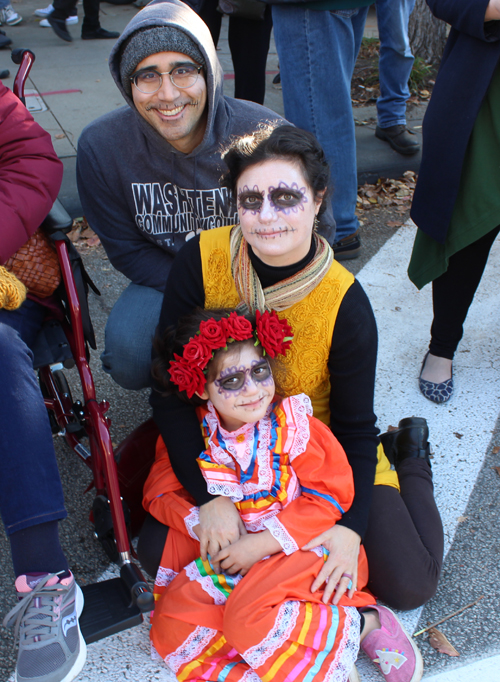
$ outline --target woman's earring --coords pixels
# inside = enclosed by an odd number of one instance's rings
[[[317,216],[315,216],[313,227],[313,230],[318,230],[320,224],[319,220]]]

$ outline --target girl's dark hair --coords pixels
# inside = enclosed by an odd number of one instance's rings
[[[219,320],[228,316],[232,309],[205,309],[197,308],[193,313],[180,318],[176,328],[168,328],[162,336],[157,333],[153,341],[154,357],[152,363],[151,372],[156,384],[156,388],[164,395],[176,394],[184,401],[195,406],[204,404],[206,402],[196,395],[189,399],[184,391],[179,391],[178,386],[171,381],[169,370],[170,366],[170,361],[175,359],[174,353],[182,357],[184,347],[199,329],[201,322],[211,319]],[[217,375],[218,363],[211,361],[208,366],[207,381],[213,381]],[[249,320],[255,329],[255,316],[249,314],[243,316]],[[248,341],[231,343],[229,349],[233,346],[235,350],[241,343],[253,343],[252,339]],[[214,360],[216,360],[221,351],[215,351]]]
[[[260,129],[252,134],[240,137],[233,142],[224,154],[224,160],[229,170],[221,177],[221,186],[226,187],[230,190],[235,202],[237,195],[237,182],[242,173],[248,168],[266,161],[276,159],[288,160],[297,163],[300,167],[308,184],[312,188],[315,199],[324,191],[322,203],[318,215],[322,214],[326,207],[330,174],[329,164],[322,148],[313,134],[290,125],[282,125],[274,128],[270,125]]]

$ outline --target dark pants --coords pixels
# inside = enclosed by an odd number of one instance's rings
[[[423,605],[435,594],[440,574],[443,556],[443,531],[440,516],[434,500],[432,478],[429,465],[423,460],[409,459],[402,462],[398,470],[401,494],[394,488],[382,485],[374,487],[369,523],[364,543],[368,559],[370,580],[368,586],[375,596],[394,608],[408,610]],[[160,562],[168,529],[149,514],[140,535],[137,551],[142,566],[151,576],[155,576]]]
[[[100,27],[99,16],[99,10],[100,0],[83,0],[84,18],[82,28],[82,33],[89,31],[93,31]],[[54,9],[51,15],[52,18],[65,20],[74,13],[75,7],[76,9],[77,0],[53,0],[53,5]]]
[[[434,317],[431,329],[431,339],[429,350],[435,356],[452,359],[463,334],[463,326],[475,294],[481,280],[492,245],[500,231],[500,225],[478,240],[450,257],[447,271],[433,282],[433,303]]]
[[[263,104],[265,95],[266,81],[265,71],[272,27],[271,6],[266,6],[265,13],[263,21],[229,17],[229,43],[235,76],[235,97]],[[215,45],[217,46],[221,27],[221,23],[223,15],[217,11],[217,0],[205,0],[199,15],[206,23],[211,33]]]
[[[406,459],[399,465],[398,472],[401,494],[394,488],[382,485],[374,486],[369,522],[364,541],[369,567],[369,588],[375,596],[394,608],[405,610],[414,609],[426,603],[436,593],[443,557],[443,528],[434,498],[431,469],[423,459]]]

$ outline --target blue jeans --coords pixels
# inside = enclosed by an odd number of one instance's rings
[[[409,18],[416,0],[376,0],[376,6],[378,29],[380,41],[379,76],[381,96],[377,99],[377,113],[378,125],[383,128],[399,124],[406,124],[406,103],[410,95],[408,83],[414,61],[408,37],[408,26]]]
[[[45,308],[28,299],[17,311],[0,310],[0,512],[8,535],[20,530],[43,523],[66,518],[61,484],[55,456],[52,436],[47,413],[33,367],[33,357],[29,347],[33,342],[45,315]]]
[[[111,311],[105,329],[105,349],[101,356],[103,370],[110,375],[121,386],[126,389],[137,390],[151,386],[151,379],[150,375],[152,340],[158,323],[163,299],[163,294],[152,288],[131,283],[122,294]]]
[[[272,9],[275,41],[279,58],[285,117],[296,126],[312,132],[320,142],[325,152],[331,168],[333,214],[337,225],[336,240],[341,239],[355,232],[360,225],[355,214],[357,191],[356,142],[351,100],[351,80],[363,33],[368,7],[349,10],[321,11],[286,5],[274,5]]]

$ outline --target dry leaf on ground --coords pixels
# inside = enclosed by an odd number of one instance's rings
[[[429,644],[440,653],[446,654],[450,656],[458,657],[460,655],[443,633],[436,628],[432,628],[428,631],[429,637]]]
[[[90,227],[85,217],[80,218],[76,218],[73,222],[72,230],[68,234],[69,239],[74,243],[76,243],[80,246],[94,247],[100,244],[100,239]]]
[[[491,468],[495,471],[496,471],[496,472],[500,477],[500,468],[499,466],[495,466]]]
[[[495,446],[492,450],[492,454],[498,454],[500,451],[500,446]]]

